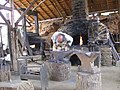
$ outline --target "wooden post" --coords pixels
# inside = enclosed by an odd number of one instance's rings
[[[119,33],[120,35],[120,0],[118,0],[118,4],[119,2],[118,7],[119,21],[118,24]],[[120,40],[120,37],[119,38]]]
[[[36,13],[35,17],[34,15],[35,23],[35,33],[39,34],[39,28],[38,17],[38,13]]]

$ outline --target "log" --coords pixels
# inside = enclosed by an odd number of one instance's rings
[[[77,75],[76,90],[101,90],[101,73],[91,74],[93,73],[88,73],[78,72]]]
[[[23,81],[15,80],[11,82],[0,82],[0,90],[34,90],[34,88],[32,84],[28,81]]]
[[[0,64],[0,82],[9,81],[11,80],[11,75],[10,68],[8,64],[4,65]]]
[[[112,52],[110,51],[112,51],[110,47],[108,46],[102,46],[101,49],[101,64],[104,66],[111,66],[112,64]]]
[[[68,80],[70,78],[71,72],[71,63],[70,62],[66,63],[56,62],[52,62],[48,61],[50,62],[46,62],[47,68],[48,66],[48,71],[50,80],[57,81],[61,81]]]

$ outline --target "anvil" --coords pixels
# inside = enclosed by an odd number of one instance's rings
[[[73,55],[71,54],[75,51],[74,50],[71,50],[67,51],[51,51],[51,59],[54,60],[62,60],[66,57],[69,57],[71,55]]]

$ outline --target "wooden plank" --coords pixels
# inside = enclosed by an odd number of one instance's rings
[[[35,3],[37,0],[34,0],[30,5],[19,18],[16,22],[15,25],[17,27],[19,22],[20,22],[27,13]]]
[[[118,12],[120,16],[120,0],[118,0]]]
[[[65,5],[68,9],[69,13],[73,12],[72,11],[69,7],[66,1],[67,0],[64,0]]]
[[[10,11],[13,10],[11,8],[0,4],[0,9],[2,9]]]
[[[0,12],[0,15],[7,25],[10,26],[10,25],[9,21],[5,18],[3,14]]]
[[[44,4],[54,16],[54,17],[58,17],[54,14],[56,13],[54,12],[47,6],[45,2],[44,3]]]
[[[45,18],[41,13],[40,11],[38,14],[39,15],[40,15],[42,19],[46,19]],[[29,4],[30,6],[30,2],[27,0],[26,0]],[[38,16],[39,20],[42,20],[39,18]],[[38,9],[37,7],[36,11]],[[32,11],[33,11],[33,10],[32,9]]]
[[[29,26],[32,26],[31,23],[29,21],[32,21],[28,18],[27,22],[29,24]],[[17,8],[19,6],[16,7],[16,5],[14,5],[15,8],[19,13],[20,14],[20,11]],[[18,26],[20,26],[19,24]],[[30,20],[28,21],[28,20]],[[21,26],[23,26],[21,25]],[[31,18],[31,17],[30,17]],[[28,27],[28,26],[27,27]]]
[[[23,11],[25,11],[27,7],[24,3],[25,2],[20,1],[22,6],[26,7],[25,8],[25,10]],[[29,16],[33,21],[34,19],[34,18],[30,16]],[[29,3],[29,5],[30,5],[30,4]],[[19,7],[20,7],[20,6],[19,5]],[[21,10],[21,9],[20,8],[20,10]],[[18,11],[19,11],[19,10],[18,9]],[[22,13],[23,13],[23,12],[22,11]]]
[[[49,0],[52,5],[61,17],[63,17],[63,15],[62,14],[56,6],[55,3],[54,3],[50,0]]]
[[[34,15],[35,25],[35,34],[36,32],[39,36],[39,26],[38,19],[38,15],[37,13],[35,17]]]
[[[47,0],[44,0],[40,2],[37,6],[32,9],[32,11],[33,11],[44,2]]]
[[[19,14],[21,14],[20,10],[18,10],[18,7],[21,7],[18,4],[14,4],[14,6],[19,13]],[[28,17],[28,20],[27,20],[28,23],[31,26],[31,23],[30,22],[32,22],[33,18],[32,17]],[[29,21],[28,21],[29,20]]]
[[[11,41],[12,43],[11,36],[11,30],[12,30],[11,26],[6,27],[8,28],[8,45],[10,54],[11,64],[12,67],[11,68],[13,71],[13,57],[12,49],[12,45]]]
[[[62,13],[64,19],[68,15],[66,13],[62,6],[60,5],[60,3],[58,2],[58,0],[53,0],[53,3],[55,3],[56,7],[58,9],[58,11]],[[61,8],[58,8],[58,6]],[[60,11],[60,9],[63,11]],[[63,12],[63,13],[62,12]]]
[[[43,7],[39,6],[42,11],[50,18],[52,18],[45,10]],[[38,4],[37,1],[36,3]]]

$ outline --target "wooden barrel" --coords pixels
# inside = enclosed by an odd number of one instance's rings
[[[69,62],[65,63],[57,62],[53,62],[50,61],[46,62],[46,64],[48,68],[49,76],[50,80],[57,81],[61,81],[68,80],[70,78],[71,68],[71,63]]]

